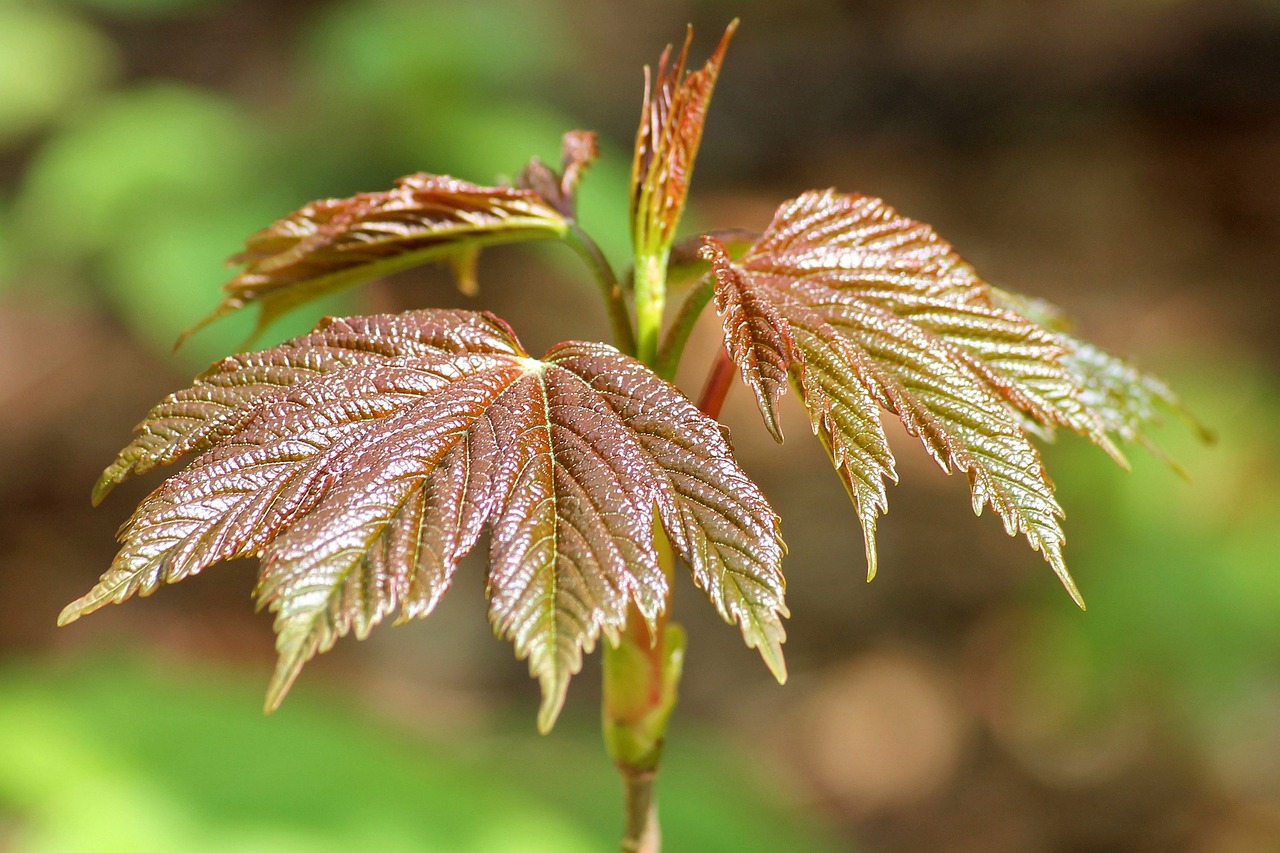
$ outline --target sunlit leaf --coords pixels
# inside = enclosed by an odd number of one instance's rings
[[[563,236],[568,227],[567,219],[534,192],[504,187],[483,187],[448,177],[420,173],[400,179],[392,190],[313,202],[248,238],[245,249],[231,259],[245,270],[224,285],[226,295],[221,304],[192,331],[254,302],[261,305],[260,327],[297,305],[348,285],[433,260],[469,253],[484,245]]]
[[[1141,371],[1128,362],[1085,342],[1076,342],[1075,347],[1066,359],[1068,366],[1080,379],[1082,387],[1081,398],[1091,410],[1098,414],[1106,430],[1126,441],[1135,442],[1179,471],[1180,467],[1170,459],[1145,435],[1144,430],[1161,421],[1161,411],[1176,412],[1184,416],[1198,431],[1203,442],[1212,442],[1214,435],[1188,413],[1182,401],[1163,380]]]
[[[630,205],[633,244],[639,254],[654,254],[670,246],[683,210],[708,108],[728,43],[737,27],[736,19],[726,30],[712,56],[701,69],[686,74],[686,63],[692,36],[691,28],[680,53],[673,63],[671,46],[662,54],[655,77],[646,66],[646,82],[641,120],[635,144]]]
[[[325,321],[311,334],[267,350],[228,358],[153,409],[94,491],[98,500],[119,480],[194,451],[200,455],[143,501],[121,532],[122,549],[95,589],[63,611],[63,624],[110,602],[146,594],[231,557],[260,556],[259,602],[275,611],[280,660],[267,705],[276,706],[306,660],[352,630],[360,637],[396,610],[402,620],[427,615],[448,587],[458,563],[490,525],[489,618],[528,663],[544,689],[540,728],[552,726],[570,679],[601,633],[615,639],[633,605],[653,629],[666,604],[668,584],[655,550],[653,530],[658,521],[722,616],[736,622],[781,680],[784,605],[777,520],[761,493],[737,466],[717,424],[646,367],[603,344],[567,343],[554,346],[541,361],[529,357],[504,323],[488,314],[438,310]]]
[[[786,635],[780,618],[789,615],[783,600],[785,583],[779,568],[783,550],[776,516],[756,486],[733,461],[732,452],[719,425],[680,396],[667,404],[670,386],[638,361],[612,359],[612,365],[600,364],[594,371],[586,365],[574,368],[581,375],[592,374],[591,386],[635,433],[640,443],[658,464],[677,500],[663,500],[659,506],[662,523],[677,552],[688,560],[695,582],[705,590],[725,620],[739,623],[748,646],[757,648],[779,682],[787,678],[781,647]],[[587,345],[577,344],[583,354],[572,357],[573,364],[586,355]],[[560,363],[567,365],[572,348],[566,347]],[[589,345],[591,351],[610,351],[597,345]]]
[[[984,282],[928,225],[905,218],[876,198],[827,192],[810,192],[782,206],[766,231],[737,263],[715,239],[704,238],[703,256],[713,264],[717,305],[724,318],[726,344],[775,436],[781,438],[774,408],[789,379],[795,385],[852,498],[865,534],[870,575],[876,570],[874,537],[877,517],[887,509],[884,481],[895,479],[893,461],[880,422],[880,410],[895,414],[944,470],[962,470],[969,479],[975,512],[990,504],[1011,534],[1020,533],[1045,557],[1077,602],[1082,602],[1063,560],[1062,512],[1027,430],[1063,426],[1082,434],[1122,461],[1109,435],[1134,440],[1154,400],[1172,401],[1154,381],[1126,373],[1120,362],[1024,316]]]

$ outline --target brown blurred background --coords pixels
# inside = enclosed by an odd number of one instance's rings
[[[150,405],[244,339],[248,317],[222,322],[174,356],[171,340],[216,303],[226,258],[250,232],[312,198],[378,189],[417,169],[486,182],[515,174],[532,153],[554,161],[562,130],[599,129],[605,156],[587,178],[582,218],[620,265],[626,256],[626,178],[645,65],[693,22],[699,63],[729,18],[742,16],[709,117],[687,226],[762,228],[779,202],[814,186],[868,192],[937,227],[992,283],[1054,301],[1078,320],[1078,333],[1167,378],[1220,439],[1207,449],[1176,421],[1156,438],[1191,474],[1187,483],[1135,447],[1130,474],[1070,437],[1045,450],[1067,516],[1068,560],[1091,609],[1078,613],[1037,555],[970,510],[963,481],[945,477],[902,435],[896,446],[901,476],[880,529],[881,575],[868,586],[856,519],[794,400],[783,413],[787,444],[775,447],[740,388],[725,409],[740,459],[775,503],[788,544],[790,683],[782,689],[687,583],[675,605],[692,641],[662,798],[670,850],[1280,851],[1280,381],[1276,378],[1280,205],[1280,3],[1172,0],[1045,2],[671,2],[320,0],[0,0],[0,850],[345,849],[377,839],[384,849],[607,850],[617,830],[618,796],[595,732],[598,665],[589,659],[555,735],[534,735],[535,685],[484,622],[482,560],[472,560],[439,611],[424,622],[345,642],[309,666],[282,713],[262,721],[256,704],[273,662],[270,618],[251,609],[254,565],[238,562],[58,631],[54,617],[111,562],[114,530],[159,478],[148,475],[91,511],[88,488]],[[298,314],[272,333],[278,339],[309,327],[320,314],[431,305],[485,306],[510,320],[533,352],[561,339],[608,335],[589,282],[565,249],[492,250],[481,261],[479,302],[456,295],[441,270],[412,271]],[[680,384],[695,394],[716,329],[702,325]]]

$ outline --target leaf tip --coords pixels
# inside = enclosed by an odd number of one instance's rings
[[[279,708],[301,670],[301,661],[282,656],[268,688],[263,707],[263,713],[268,715],[273,713]]]
[[[280,642],[285,635],[281,634],[277,641],[279,653],[276,668],[268,688],[264,703],[264,714],[270,714],[278,709],[299,675],[303,666],[315,653],[315,645],[304,641]]]
[[[1192,478],[1189,472],[1152,440],[1143,435],[1139,435],[1136,440],[1146,451],[1163,464],[1176,476],[1189,484],[1193,482]]]
[[[90,499],[92,507],[98,507],[119,482],[118,478],[104,473],[94,485],[91,492]]]
[[[181,331],[172,345],[170,350],[171,354],[176,353],[182,348],[190,337],[198,328],[194,326]]]
[[[781,685],[785,685],[788,678],[788,672],[780,640],[771,640],[760,645],[760,652],[764,661],[777,682]]]
[[[1051,565],[1068,593],[1079,608],[1083,611],[1087,610],[1085,602],[1081,593],[1074,580],[1071,576],[1061,558],[1055,560],[1051,560]]]
[[[1095,444],[1125,472],[1129,472],[1133,469],[1130,461],[1120,448],[1103,432],[1096,436],[1091,436]]]
[[[83,616],[98,610],[110,601],[109,595],[103,591],[103,585],[101,582],[87,594],[65,606],[57,618],[57,627],[63,627],[76,621]]]
[[[776,443],[780,445],[785,443],[776,408],[771,401],[769,405],[761,405],[761,411],[765,424],[767,430]]]
[[[711,58],[707,64],[713,68],[713,74],[718,74],[719,68],[722,63],[730,41],[736,32],[740,24],[740,17],[734,17],[727,26]],[[690,32],[692,32],[692,25],[690,25]]]
[[[83,598],[64,607],[57,618],[57,627],[63,627],[79,619],[86,611],[82,604]]]
[[[565,702],[567,691],[567,681],[562,681],[558,684],[551,684],[544,682],[542,686],[543,696],[537,719],[537,728],[540,735],[547,735],[552,731]]]
[[[757,648],[765,664],[779,684],[785,684],[788,676],[787,668],[782,646],[786,639],[786,633],[779,617],[789,616],[789,610],[780,602],[776,613],[767,618],[756,623],[749,632],[746,621],[742,623],[743,631],[749,646]]]
[[[218,320],[232,313],[242,306],[228,298],[219,303],[211,312],[180,333],[172,346],[172,352],[178,352],[192,336]]]

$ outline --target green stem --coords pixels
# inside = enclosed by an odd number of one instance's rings
[[[660,766],[669,718],[675,707],[684,658],[685,636],[681,626],[666,623],[666,611],[659,615],[653,626],[632,606],[625,628],[614,641],[603,644],[603,686],[602,725],[605,744],[624,782],[625,825],[621,848],[626,853],[656,853],[660,848],[660,835],[653,784]],[[655,544],[664,571],[671,577],[674,559],[669,543],[660,526],[655,526]]]
[[[670,381],[674,378],[688,340],[702,312],[714,294],[714,279],[709,276],[703,276],[690,290],[683,301],[677,314],[663,339],[657,355],[656,372],[662,377]]]
[[[636,338],[630,314],[626,304],[623,288],[607,259],[595,241],[576,223],[571,223],[566,239],[590,266],[602,293],[610,319],[615,345],[626,354],[635,355],[637,351]]]
[[[659,632],[655,643],[641,617],[635,612],[617,646],[606,643],[604,649],[604,682],[603,727],[606,746],[623,779],[625,825],[621,850],[626,851],[657,851],[660,846],[656,800],[653,793],[653,784],[661,763],[668,722],[676,703],[685,647],[685,634],[678,625],[667,625]]]
[[[653,782],[657,771],[638,771],[622,768],[621,772],[624,778],[626,807],[624,836],[621,845],[621,853],[659,853],[661,846],[661,836],[655,801],[653,797]]]
[[[638,359],[650,366],[656,365],[659,338],[665,307],[666,273],[668,250],[664,249],[658,253],[638,256],[635,271],[635,295],[637,328],[636,339],[636,354]]]

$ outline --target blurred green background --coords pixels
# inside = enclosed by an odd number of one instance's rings
[[[788,443],[776,448],[739,390],[725,409],[740,458],[780,511],[788,544],[790,684],[781,689],[687,583],[675,605],[691,633],[690,657],[660,793],[669,850],[936,851],[1194,850],[1230,853],[1280,850],[1280,394],[1276,365],[1280,212],[1280,6],[1262,0],[997,3],[684,2],[317,0],[0,0],[0,850],[610,850],[618,833],[620,792],[598,741],[595,660],[574,683],[564,719],[549,738],[534,734],[536,686],[484,623],[482,561],[472,560],[438,613],[423,622],[348,641],[311,665],[278,715],[258,711],[273,659],[269,617],[251,613],[252,564],[236,563],[56,632],[53,620],[111,561],[114,529],[158,478],[123,486],[102,509],[89,510],[88,488],[149,406],[245,339],[252,318],[224,320],[172,355],[173,338],[216,304],[225,260],[249,233],[311,199],[389,187],[396,176],[423,169],[483,182],[515,174],[532,154],[554,162],[564,129],[599,129],[605,154],[587,178],[581,218],[618,262],[625,256],[626,176],[644,65],[693,21],[699,62],[730,17],[743,17],[715,98],[693,193],[690,224],[762,228],[779,201],[814,186],[871,192],[937,227],[994,283],[1055,301],[1078,319],[1080,334],[1168,378],[1220,438],[1210,449],[1173,423],[1157,439],[1191,473],[1188,484],[1136,448],[1130,474],[1068,438],[1045,451],[1068,516],[1068,560],[1091,609],[1079,614],[1036,555],[969,510],[963,482],[941,476],[909,442],[898,442],[902,478],[881,528],[881,575],[868,587],[854,515],[793,400],[783,414]],[[309,327],[320,313],[479,304],[511,320],[530,348],[608,334],[591,285],[562,246],[494,249],[481,260],[479,303],[457,295],[440,269],[415,270],[299,312],[270,333],[276,340]],[[715,330],[703,325],[680,383],[696,393]]]

